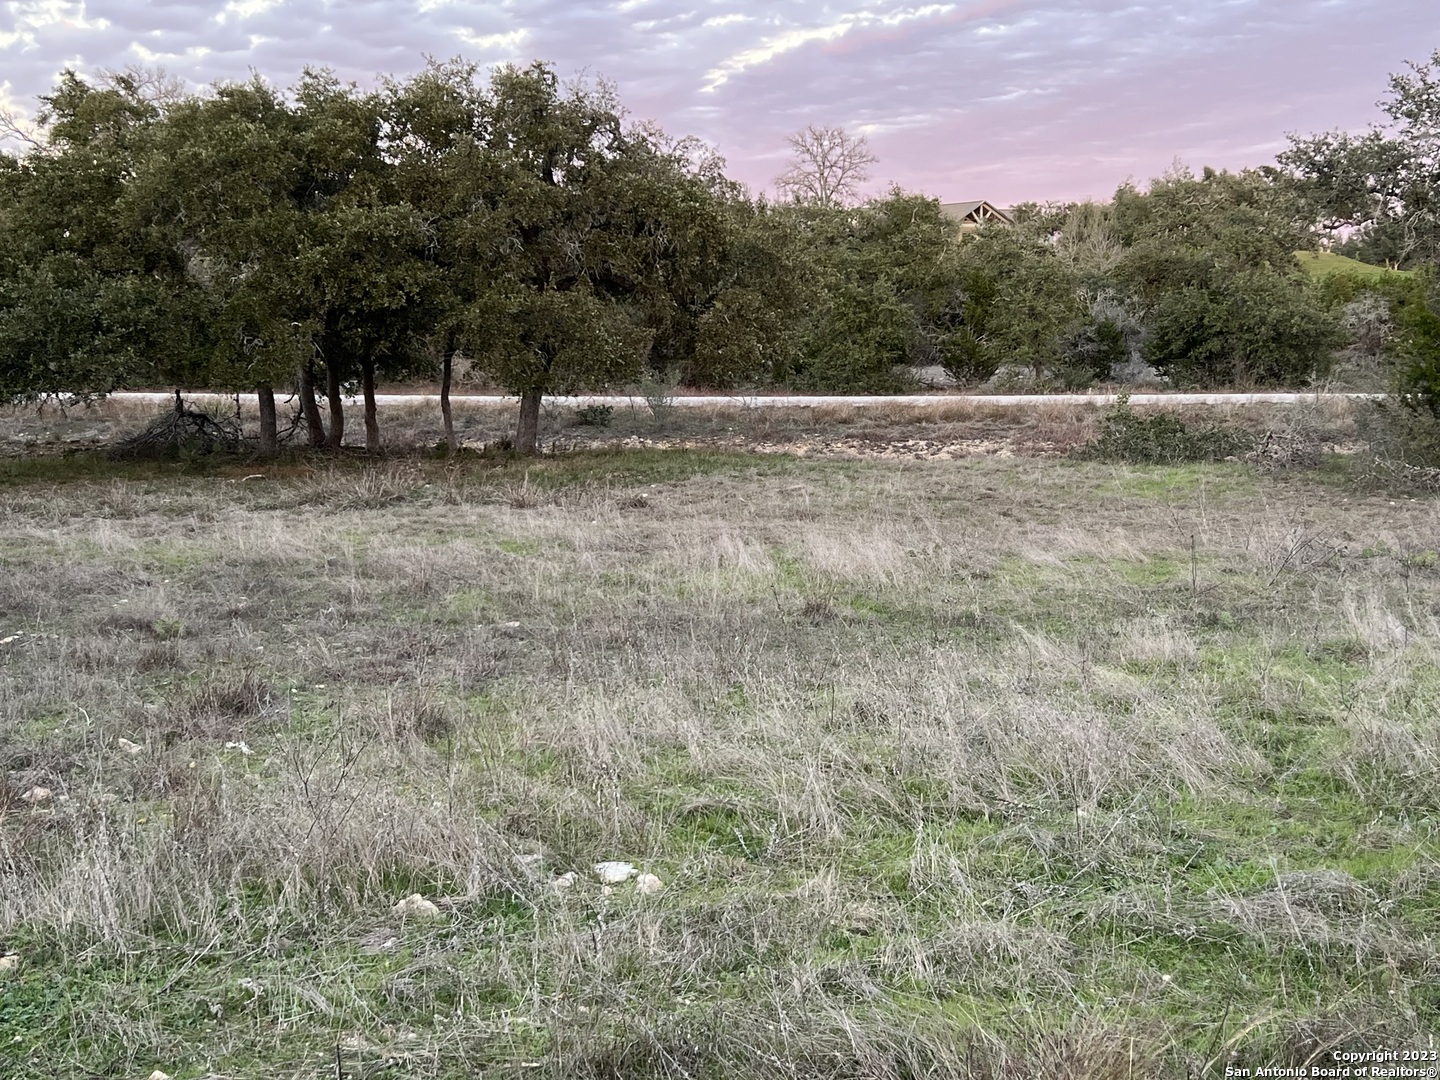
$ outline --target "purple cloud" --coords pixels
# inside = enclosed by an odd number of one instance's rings
[[[0,16],[0,97],[29,109],[66,64],[84,71],[156,63],[196,85],[258,73],[289,84],[305,65],[324,66],[366,84],[378,73],[404,75],[433,57],[464,55],[484,63],[546,59],[568,74],[583,70],[615,79],[632,113],[716,144],[736,177],[762,190],[784,166],[786,134],[809,123],[838,124],[867,134],[880,159],[873,188],[892,182],[949,199],[985,197],[995,202],[1108,195],[1123,179],[1155,176],[1175,159],[1232,168],[1267,162],[1284,144],[1285,132],[1361,127],[1375,118],[1387,73],[1440,47],[1440,25],[1431,0],[1055,0],[635,0],[229,0],[219,3],[106,0],[10,0]]]

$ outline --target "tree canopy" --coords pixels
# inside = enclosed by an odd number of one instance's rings
[[[1407,64],[1407,70],[1390,75],[1388,96],[1379,103],[1388,121],[1361,135],[1338,132],[1291,138],[1291,147],[1279,159],[1299,182],[1300,188],[1328,227],[1349,229],[1348,252],[1391,267],[1419,270],[1423,275],[1409,302],[1395,305],[1399,330],[1392,348],[1401,361],[1398,383],[1405,400],[1440,415],[1440,49],[1424,62]]]
[[[1177,168],[1143,186],[1126,183],[1106,202],[1017,206],[1006,223],[963,234],[934,198],[896,188],[864,200],[859,188],[875,158],[862,137],[815,125],[790,139],[794,158],[774,202],[730,180],[713,149],[629,118],[615,88],[602,80],[564,80],[545,63],[487,69],[458,58],[364,90],[312,69],[284,89],[256,77],[189,94],[157,73],[134,70],[88,81],[67,70],[41,104],[38,134],[19,155],[0,155],[0,399],[101,395],[121,387],[160,386],[257,393],[263,451],[278,445],[276,394],[294,393],[303,430],[316,447],[343,445],[348,395],[363,396],[366,447],[380,449],[376,384],[438,377],[448,441],[456,446],[448,401],[457,361],[520,400],[515,445],[536,450],[544,395],[633,385],[649,375],[712,388],[766,384],[837,393],[913,387],[917,371],[942,368],[960,382],[1075,388],[1139,373],[1183,386],[1301,386],[1326,373],[1336,347],[1365,334],[1369,355],[1407,367],[1412,386],[1424,385],[1434,305],[1408,285],[1317,282],[1296,258],[1341,225],[1357,255],[1421,268],[1440,259],[1437,195],[1440,190],[1440,55],[1392,78],[1384,129],[1296,138],[1277,165],[1234,173]]]
[[[557,390],[594,389],[634,379],[649,366],[683,366],[688,377],[724,381],[753,377],[772,365],[784,320],[761,275],[773,273],[780,249],[758,235],[766,211],[749,200],[707,148],[628,120],[608,83],[563,83],[549,66],[501,67],[483,78],[476,66],[455,60],[365,94],[324,71],[308,71],[286,92],[255,78],[155,104],[131,75],[97,87],[66,71],[40,119],[47,138],[21,157],[0,160],[0,219],[14,241],[0,261],[0,394],[9,399],[57,393],[90,394],[147,382],[232,390],[297,385],[313,443],[341,445],[344,391],[358,383],[371,398],[377,373],[391,379],[424,372],[460,348],[498,384],[522,396],[518,446],[533,450],[540,396]],[[321,383],[329,400],[327,431],[314,398]],[[371,405],[367,410],[367,444],[378,446]]]
[[[1440,49],[1425,62],[1407,64],[1407,70],[1390,75],[1388,95],[1379,104],[1388,122],[1359,135],[1336,131],[1310,136],[1292,136],[1290,148],[1279,160],[1302,181],[1306,193],[1327,226],[1355,228],[1360,239],[1395,266],[1440,266]]]

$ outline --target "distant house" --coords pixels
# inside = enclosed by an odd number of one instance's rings
[[[982,226],[992,224],[1011,225],[1015,223],[1008,213],[985,200],[973,200],[960,202],[942,203],[940,207],[943,214],[959,223],[961,232],[973,232]]]

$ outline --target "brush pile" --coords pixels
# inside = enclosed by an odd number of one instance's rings
[[[174,407],[158,417],[140,431],[121,440],[109,453],[111,460],[178,460],[219,453],[237,454],[244,451],[245,445],[242,429],[238,417],[222,417],[187,404],[177,391]]]

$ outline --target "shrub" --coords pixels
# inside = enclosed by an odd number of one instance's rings
[[[679,372],[674,370],[661,371],[647,370],[643,375],[639,385],[639,395],[643,397],[654,416],[659,417],[667,414],[674,405],[675,393],[679,383]]]
[[[612,406],[601,404],[591,404],[577,409],[575,419],[577,425],[601,428],[609,427],[613,418],[614,410]]]
[[[1125,332],[1117,322],[1109,318],[1100,318],[1082,324],[1064,339],[1062,350],[1064,362],[1057,370],[1056,375],[1063,385],[1079,389],[1109,378],[1113,370],[1123,364],[1129,358],[1130,350]]]
[[[1341,308],[1341,320],[1342,326],[1358,354],[1373,362],[1377,361],[1394,332],[1394,325],[1390,303],[1386,298],[1376,292],[1366,292],[1347,303]]]
[[[1154,368],[1183,386],[1254,385],[1303,386],[1328,367],[1331,351],[1344,339],[1336,316],[1325,308],[1316,290],[1297,277],[1263,270],[1216,276],[1212,282],[1177,289],[1164,296],[1157,305],[1145,356]]]
[[[1435,279],[1428,279],[1425,292],[1398,312],[1400,325],[1395,344],[1395,352],[1401,363],[1398,389],[1405,403],[1440,419],[1440,294]]]
[[[1136,413],[1130,405],[1128,394],[1121,394],[1102,419],[1098,437],[1086,450],[1097,459],[1135,464],[1167,465],[1225,460],[1246,453],[1254,444],[1253,435],[1217,424],[1188,425],[1170,411],[1147,416]]]
[[[1060,384],[1089,383],[1064,353],[1066,338],[1085,322],[1087,314],[1071,270],[1057,258],[1051,244],[1011,229],[986,230],[963,241],[958,249],[960,288],[951,306],[958,323],[941,359],[950,374],[962,382],[1007,367],[1028,368],[1037,381],[1052,379],[1065,368]],[[1091,352],[1106,347],[1097,341]]]
[[[1380,488],[1395,491],[1419,491],[1430,495],[1440,491],[1440,420],[1426,408],[1416,408],[1413,400],[1393,398],[1357,403],[1354,414],[1357,432],[1365,447],[1365,452],[1357,457],[1358,479]]]

